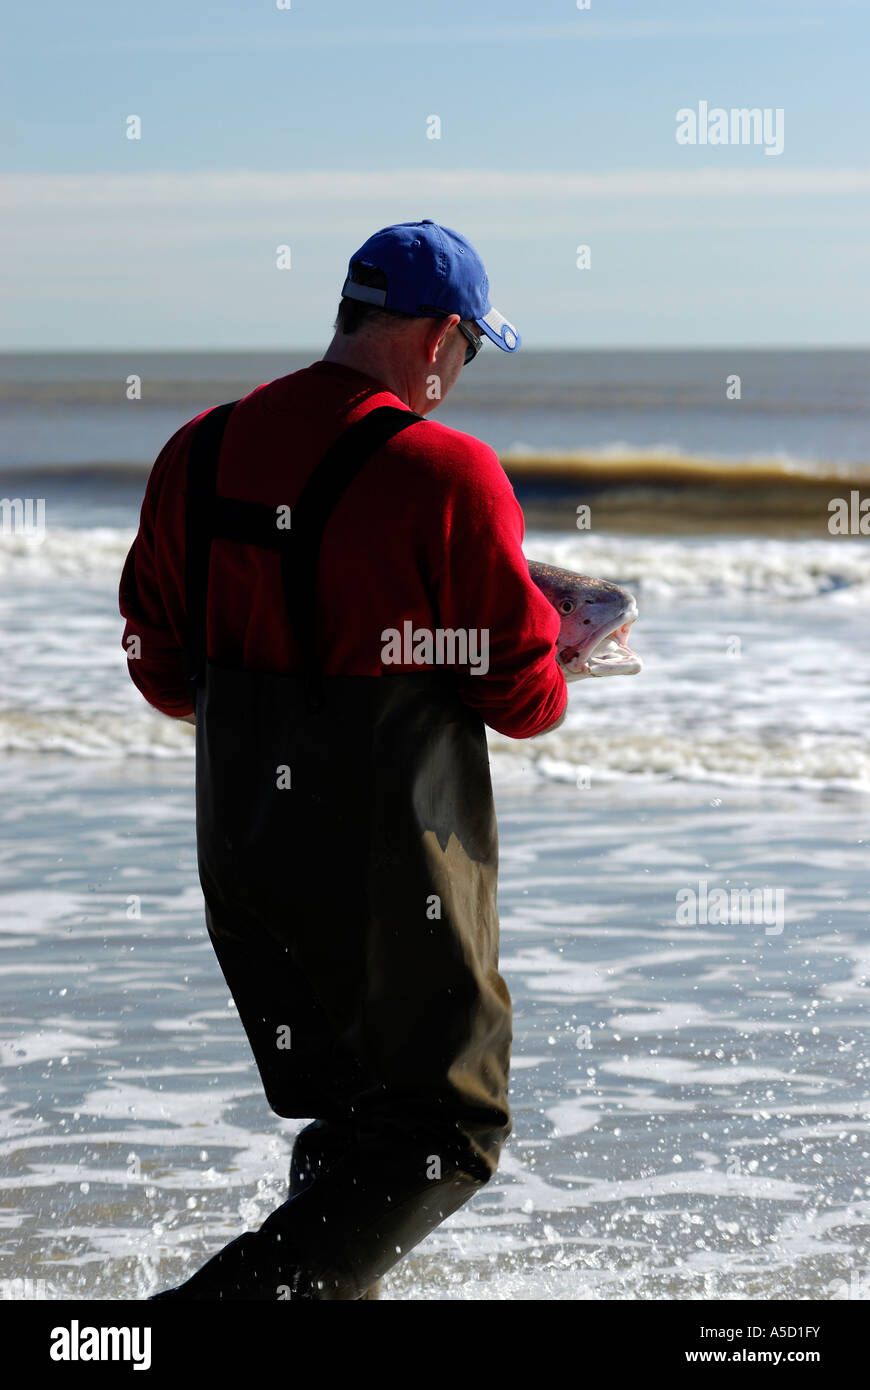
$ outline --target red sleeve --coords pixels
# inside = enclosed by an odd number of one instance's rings
[[[486,445],[476,454],[474,491],[463,488],[453,500],[448,523],[447,548],[438,586],[439,621],[444,628],[482,629],[488,632],[488,671],[466,677],[458,688],[461,698],[480,713],[486,724],[498,732],[520,740],[543,732],[561,716],[568,702],[567,684],[556,659],[556,642],[560,625],[559,615],[531,579],[521,544],[525,530],[522,511],[495,453]]]
[[[132,680],[148,702],[167,715],[178,718],[193,712],[194,708],[183,664],[185,574],[184,569],[186,460],[194,421],[190,421],[168,441],[151,470],[141,511],[139,531],[128,554],[120,581],[119,604],[121,615],[127,620],[122,639]]]

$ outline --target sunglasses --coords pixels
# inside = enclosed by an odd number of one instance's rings
[[[477,336],[460,321],[456,326],[462,334],[467,340],[469,344],[466,350],[463,365],[467,365],[472,362],[481,350],[484,344],[483,338]]]

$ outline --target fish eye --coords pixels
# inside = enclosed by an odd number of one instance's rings
[[[559,602],[559,611],[563,614],[569,614],[574,611],[575,605],[572,600],[565,598]]]

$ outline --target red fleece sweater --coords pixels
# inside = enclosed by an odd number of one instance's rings
[[[567,686],[554,654],[560,618],[531,580],[521,546],[525,523],[512,488],[493,450],[473,437],[429,419],[412,425],[371,456],[340,500],[327,525],[320,550],[316,631],[324,673],[376,677],[391,671],[428,669],[420,665],[382,665],[383,633],[411,621],[415,629],[488,629],[488,672],[463,676],[458,691],[492,728],[517,739],[533,736],[557,720],[567,704]],[[235,407],[226,430],[217,481],[218,495],[292,508],[316,463],[347,425],[377,406],[409,407],[369,376],[336,364],[320,362],[257,388]],[[194,711],[181,659],[185,623],[185,492],[189,448],[196,416],[167,441],[149,476],[137,535],[126,561],[120,585],[120,610],[126,621],[122,643],[130,656],[130,637],[140,637],[140,657],[127,661],[131,677],[149,703],[176,718]],[[208,607],[208,656],[222,664],[288,674],[298,669],[298,654],[285,611],[278,553],[217,538],[212,544]]]

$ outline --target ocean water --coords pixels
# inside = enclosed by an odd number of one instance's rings
[[[870,350],[797,350],[520,352],[515,358],[487,346],[437,411],[440,421],[478,435],[503,454],[512,450],[673,451],[709,457],[790,459],[820,463],[870,463],[868,447]],[[2,466],[98,462],[149,465],[169,435],[195,413],[315,361],[321,353],[161,353],[132,350],[127,353],[0,353],[0,401],[3,407]],[[127,379],[134,375],[141,379],[141,400],[127,400]],[[740,400],[727,400],[726,384],[735,375],[740,377]]]
[[[870,1130],[866,1041],[867,940],[866,800],[846,791],[813,799],[794,791],[593,783],[588,789],[537,785],[500,790],[502,968],[514,1000],[515,1033],[511,1087],[514,1129],[494,1180],[387,1275],[385,1297],[400,1299],[834,1299],[855,1288],[867,1298]],[[166,760],[39,760],[15,753],[0,773],[7,824],[2,867],[4,890],[2,1092],[0,1289],[27,1278],[44,1298],[132,1299],[177,1282],[242,1230],[256,1227],[285,1196],[291,1141],[301,1124],[268,1112],[246,1042],[202,926],[192,827],[191,767]],[[784,886],[783,922],[676,925],[676,894],[701,882]]]
[[[553,734],[523,742],[489,736],[501,838],[502,969],[515,1001],[512,1137],[495,1180],[387,1277],[387,1298],[535,1299],[832,1298],[870,1295],[870,1106],[866,1088],[870,801],[870,537],[830,535],[824,514],[786,534],[758,473],[863,479],[870,473],[866,353],[531,354],[506,363],[485,352],[437,417],[481,436],[509,457],[582,456],[606,479],[613,458],[742,469],[744,496],[760,498],[752,524],[721,514],[723,483],[679,530],[657,523],[681,508],[670,482],[653,475],[651,513],[578,532],[565,498],[537,490],[525,542],[528,555],[619,582],[636,593],[640,615],[630,641],[645,663],[640,676],[572,684],[567,722]],[[195,412],[314,358],[133,354],[0,360],[0,495],[45,498],[44,534],[0,534],[0,770],[3,835],[0,889],[0,1296],[138,1298],[179,1278],[282,1201],[295,1123],[271,1115],[204,929],[193,833],[193,731],[151,710],[127,678],[116,589],[150,465],[168,435]],[[678,921],[678,902],[715,888],[757,890],[779,904],[777,919]],[[742,401],[723,402],[725,373],[742,373]],[[124,401],[123,382],[142,373],[143,401]]]

